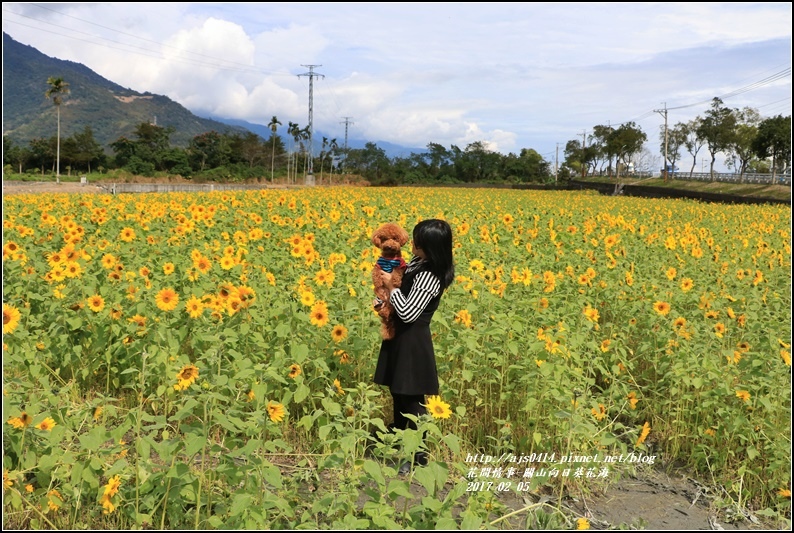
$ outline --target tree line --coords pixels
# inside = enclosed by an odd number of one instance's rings
[[[747,107],[740,109],[726,107],[720,98],[714,98],[709,109],[703,115],[686,122],[680,122],[669,128],[663,125],[660,129],[659,154],[665,158],[667,165],[661,169],[665,176],[672,171],[681,172],[677,163],[689,165],[688,175],[694,174],[699,154],[709,154],[709,172],[714,178],[714,167],[719,153],[726,155],[725,165],[739,175],[741,180],[746,172],[771,173],[775,174],[791,172],[791,115],[762,118],[757,110]],[[632,121],[617,127],[599,125],[595,126],[590,136],[568,142],[565,149],[566,164],[582,174],[596,174],[619,175],[620,168],[628,168],[630,163],[639,170],[650,170],[642,158],[646,136]]]
[[[286,143],[277,132],[282,123],[274,115],[268,125],[272,135],[266,140],[254,133],[205,132],[192,138],[185,148],[173,146],[170,139],[175,129],[145,122],[139,124],[130,138],[122,136],[105,148],[97,142],[90,127],[60,141],[60,105],[64,96],[69,94],[68,84],[62,78],[50,78],[45,96],[52,98],[57,113],[58,133],[54,138],[35,138],[25,146],[15,145],[5,134],[3,141],[4,172],[53,175],[59,180],[62,168],[69,174],[97,172],[119,169],[141,176],[178,175],[186,178],[221,182],[248,181],[298,183],[312,167],[320,183],[331,183],[333,174],[358,175],[375,185],[466,183],[548,183],[593,173],[617,177],[630,170],[649,172],[656,168],[659,159],[646,148],[647,136],[633,121],[617,126],[596,125],[589,136],[566,142],[562,164],[547,162],[537,151],[527,148],[506,155],[491,151],[484,142],[473,142],[462,149],[454,145],[447,148],[437,143],[428,143],[425,152],[390,158],[375,143],[366,143],[363,149],[341,149],[336,140],[323,137],[318,157],[308,149],[309,131],[295,123],[288,122]],[[710,155],[712,177],[717,154],[726,154],[725,164],[743,177],[745,172],[789,172],[791,156],[791,117],[762,118],[753,108],[729,109],[716,97],[705,114],[685,123],[679,123],[661,132],[660,154],[673,170],[691,158],[690,174],[694,171],[700,150]]]

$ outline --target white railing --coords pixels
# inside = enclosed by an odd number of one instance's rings
[[[770,173],[746,173],[742,176],[735,173],[718,173],[714,172],[713,181],[733,183],[758,184],[773,184],[791,186],[791,174],[779,174],[774,176]],[[691,174],[687,172],[680,172],[670,175],[674,179],[679,180],[712,181],[712,175],[708,172],[695,172]]]
[[[774,176],[770,173],[746,173],[742,176],[735,173],[718,173],[714,172],[713,181],[733,183],[758,184],[774,184],[787,186],[791,186],[791,174],[779,174]],[[712,181],[712,175],[708,172],[695,172],[691,173],[683,171],[678,171],[669,175],[670,179],[685,181]],[[660,173],[653,174],[646,172],[635,172],[620,176],[626,178],[638,178],[661,177]],[[602,175],[597,173],[587,175],[591,177],[607,177],[607,174]]]

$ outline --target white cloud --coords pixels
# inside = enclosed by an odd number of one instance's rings
[[[101,75],[127,88],[167,95],[194,112],[266,124],[274,114],[283,123],[307,124],[309,82],[306,65],[319,65],[314,71],[326,77],[314,79],[314,129],[332,137],[343,137],[343,117],[352,117],[351,136],[421,148],[431,142],[462,147],[479,140],[502,152],[533,148],[544,155],[596,125],[634,120],[654,139],[662,118],[652,111],[665,105],[680,108],[669,116],[672,121],[687,121],[708,107],[692,105],[734,91],[791,67],[791,3],[458,3],[317,3],[283,2],[279,3],[160,3],[4,4],[3,28],[14,38],[51,56],[81,62]],[[762,84],[725,102],[731,106],[762,106],[789,98],[781,112],[790,114],[791,75],[775,83]]]

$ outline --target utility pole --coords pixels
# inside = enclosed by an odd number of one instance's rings
[[[663,115],[664,119],[664,145],[665,149],[664,156],[664,181],[666,182],[668,178],[668,111],[666,107],[666,103],[664,103],[664,108],[660,110],[655,110],[653,111]]]
[[[559,147],[559,143],[556,143],[555,162],[555,185],[557,184],[558,178],[558,170],[559,164],[558,166]]]
[[[583,134],[582,155],[582,178],[584,178],[586,173],[585,151],[586,147],[586,130],[583,130]]]
[[[344,117],[345,130],[344,151],[344,158],[345,170],[346,168],[346,162],[348,154],[348,129],[350,124],[355,124],[349,120],[353,117]]]
[[[308,68],[309,68],[309,73],[299,74],[298,77],[305,76],[309,76],[309,101],[308,124],[309,135],[308,164],[308,171],[305,180],[305,185],[314,185],[313,164],[313,139],[313,81],[314,77],[324,77],[324,75],[314,73],[313,68],[323,66],[321,65],[301,65]]]

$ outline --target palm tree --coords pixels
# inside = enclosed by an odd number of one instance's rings
[[[326,156],[326,149],[328,145],[328,141],[327,137],[323,136],[322,141],[322,148],[320,154],[321,168],[320,183],[322,183],[324,163],[324,160]]]
[[[306,145],[304,145],[303,141],[311,141],[311,132],[309,131],[309,127],[308,125],[298,132],[299,138],[301,141],[300,145],[301,147],[301,154],[306,150]],[[311,160],[311,146],[308,147],[307,155],[304,159],[304,174],[305,176],[310,166]]]
[[[329,171],[329,185],[332,185],[333,165],[333,161],[336,153],[338,149],[338,144],[336,138],[330,140],[329,147],[329,154],[331,161],[331,167]]]
[[[300,129],[297,123],[289,122],[288,130],[288,134],[292,136],[294,143],[297,143],[299,137],[299,133]],[[297,155],[293,165],[293,174],[297,175]],[[294,144],[291,144],[290,151],[290,158],[292,154],[292,147]],[[288,174],[288,182],[289,180],[289,172]]]
[[[268,126],[272,132],[273,140],[272,152],[271,161],[271,185],[274,180],[274,164],[275,144],[277,128],[281,123],[276,116],[273,116]]]
[[[62,95],[69,94],[69,84],[60,77],[48,77],[47,82],[49,88],[45,93],[46,98],[52,98],[53,102],[56,107],[57,113],[57,139],[56,162],[56,183],[60,183],[59,176],[60,178],[60,167],[59,163],[60,153],[60,105],[62,101]]]

